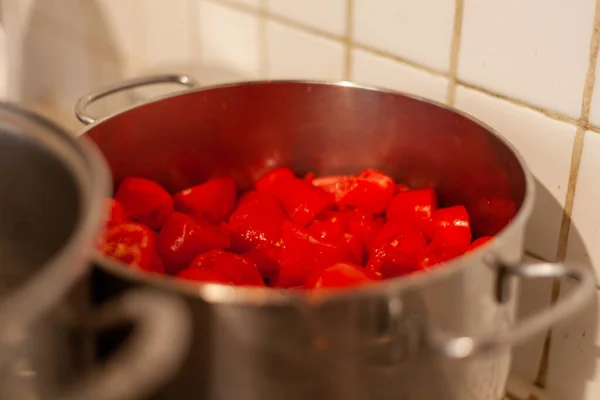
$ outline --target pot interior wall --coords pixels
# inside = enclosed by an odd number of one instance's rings
[[[465,204],[471,213],[475,236],[493,234],[506,225],[506,213],[513,214],[522,204],[525,194],[525,178],[523,170],[511,150],[499,139],[479,124],[450,110],[402,95],[348,86],[302,83],[268,82],[220,87],[190,92],[140,106],[109,119],[93,127],[88,133],[107,157],[117,185],[125,176],[137,176],[154,179],[173,192],[214,176],[227,175],[235,177],[242,187],[247,187],[264,172],[278,165],[288,165],[300,173],[312,171],[317,174],[355,173],[366,167],[378,169],[413,187],[435,187],[444,205]],[[517,207],[506,207],[507,202]]]

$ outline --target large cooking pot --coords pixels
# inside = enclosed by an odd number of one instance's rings
[[[91,249],[105,217],[103,200],[110,190],[110,177],[106,164],[93,144],[86,140],[77,141],[73,136],[44,118],[9,104],[0,104],[0,399],[131,400],[145,395],[174,372],[186,349],[188,328],[184,304],[178,299],[158,292],[140,291],[132,292],[107,304],[97,312],[92,312],[89,289],[85,278],[89,275]],[[89,371],[93,366],[93,331],[121,323],[134,325],[133,333],[125,345],[110,360],[102,371]],[[164,369],[147,368],[153,362],[164,362]]]
[[[496,233],[499,217],[491,206],[482,215],[475,212],[483,204],[509,200],[518,205],[515,217],[488,245],[429,272],[383,282],[359,290],[306,294],[255,288],[236,288],[211,284],[191,286],[162,277],[148,276],[98,254],[94,283],[98,302],[132,286],[154,287],[178,293],[188,301],[194,311],[194,343],[184,367],[156,399],[338,399],[499,400],[503,397],[510,363],[510,347],[576,312],[595,293],[592,271],[558,263],[522,263],[524,228],[533,208],[533,178],[519,154],[492,129],[466,115],[437,103],[394,92],[343,83],[291,82],[258,82],[199,88],[188,76],[159,76],[128,81],[82,98],[76,106],[77,117],[89,126],[82,133],[97,144],[108,161],[116,184],[129,175],[157,180],[172,193],[216,175],[232,175],[243,188],[270,168],[285,164],[300,173],[312,171],[318,174],[355,173],[366,167],[376,168],[413,187],[434,186],[445,205],[466,204],[472,213],[475,235]],[[159,82],[177,82],[190,86],[191,90],[152,101],[96,121],[86,112],[89,104],[116,91]],[[579,284],[555,305],[521,321],[514,320],[518,279],[571,278]],[[118,340],[118,334],[99,340],[104,350]]]

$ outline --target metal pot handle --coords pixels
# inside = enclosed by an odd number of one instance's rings
[[[186,308],[182,301],[174,297],[142,289],[127,292],[122,296],[108,303],[90,317],[89,325],[95,331],[133,322],[133,331],[130,338],[121,347],[100,369],[76,384],[66,393],[51,397],[66,400],[119,400],[145,398],[175,373],[189,348],[191,327]]]
[[[444,356],[451,359],[463,359],[484,352],[499,350],[518,344],[536,334],[543,332],[553,325],[572,316],[583,307],[596,291],[595,278],[592,269],[579,266],[568,266],[562,263],[540,262],[542,263],[530,263],[516,266],[500,265],[498,288],[499,300],[501,301],[507,296],[508,280],[513,277],[532,279],[546,278],[571,278],[579,284],[554,305],[524,319],[511,328],[503,331],[474,336],[453,337],[443,332],[434,332],[431,336],[432,346]]]
[[[104,88],[80,98],[77,102],[75,108],[75,113],[79,121],[87,125],[95,122],[94,118],[88,115],[87,110],[90,104],[109,95],[127,90],[145,86],[163,83],[175,83],[187,86],[190,90],[199,87],[199,83],[194,79],[187,75],[177,75],[168,74],[164,75],[156,75],[132,79],[108,86]]]

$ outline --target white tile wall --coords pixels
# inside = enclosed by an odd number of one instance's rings
[[[397,62],[393,60],[361,50],[354,50],[352,57],[352,71],[351,80],[358,82],[388,88],[420,96],[442,102],[444,102],[446,98],[448,86],[448,80],[444,77],[432,74],[428,72],[403,64]]]
[[[524,101],[561,112],[574,118],[579,117],[582,96],[589,55],[589,45],[594,16],[595,0],[580,0],[570,3],[560,0],[509,0],[497,1],[465,0],[464,16],[458,74],[460,79]]]
[[[413,61],[439,71],[447,71],[449,67],[449,59],[454,22],[455,0],[354,0],[355,7],[354,20],[354,39],[358,43],[373,47]]]
[[[517,148],[538,180],[535,208],[529,224],[526,246],[529,250],[547,259],[554,259],[557,252],[558,236],[561,224],[570,168],[571,154],[576,128],[572,125],[551,119],[541,113],[517,106],[504,100],[470,89],[459,86],[456,93],[456,106],[489,124]]]
[[[344,59],[344,46],[340,43],[286,26],[270,20],[267,24],[267,69],[269,78],[276,79],[294,79],[299,78],[325,80],[339,80],[343,79]],[[291,53],[289,49],[295,49]]]
[[[600,271],[600,219],[596,211],[600,198],[600,76],[596,81],[589,121],[578,121],[584,101],[587,105],[593,93],[584,91],[592,44],[597,44],[600,28],[592,35],[598,0],[274,0],[88,0],[1,0],[1,22],[9,34],[9,59],[10,73],[10,92],[14,98],[77,129],[72,113],[74,99],[92,89],[128,76],[173,69],[192,72],[204,84],[227,81],[265,78],[344,79],[390,88],[441,101],[454,98],[456,106],[492,125],[522,153],[540,183],[536,208],[528,230],[527,249],[551,260],[566,244],[558,242],[565,197],[573,195],[572,226],[566,248],[568,261],[591,263]],[[569,400],[597,400],[600,395],[600,354],[597,327],[600,314],[596,303],[580,318],[553,331],[548,378],[550,398]],[[542,336],[515,350],[514,372],[530,383],[536,377],[542,354]],[[525,314],[548,304],[549,286],[543,283],[525,285],[521,293],[521,312]],[[572,160],[574,138],[577,126],[590,130],[585,136],[583,151]],[[459,43],[455,77],[450,59],[452,42]],[[568,187],[571,166],[581,162],[575,186]],[[462,16],[462,30],[455,29],[455,18]],[[345,32],[349,21],[353,31]]]

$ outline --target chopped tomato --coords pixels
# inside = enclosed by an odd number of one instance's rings
[[[379,214],[384,212],[388,204],[392,198],[396,190],[396,184],[390,177],[377,171],[370,169],[365,169],[355,177],[352,185],[340,202],[345,206],[349,206],[367,211],[374,214]]]
[[[155,182],[146,179],[130,177],[123,180],[116,193],[114,198],[124,207],[126,214],[134,221],[139,222],[155,230],[160,229],[164,222],[173,211],[174,207],[173,201],[168,192]]]
[[[363,257],[363,245],[359,237],[356,235],[349,233],[349,228],[344,214],[339,212],[325,211],[320,217],[309,226],[308,230],[314,237],[327,243],[333,244],[346,249],[353,257],[354,263],[361,264],[364,262]]]
[[[175,274],[183,269],[198,255],[212,249],[221,249],[228,248],[230,244],[229,239],[229,233],[221,226],[213,226],[207,221],[199,218],[195,218],[179,212],[174,212],[167,220],[157,237],[157,242],[156,244],[158,252],[164,262],[167,273],[171,274]]]
[[[439,264],[441,264],[452,259],[460,256],[464,254],[465,248],[461,245],[449,245],[433,243],[429,245],[420,253],[418,263],[419,269],[428,269]]]
[[[430,241],[433,233],[433,224],[432,213],[437,207],[437,195],[433,189],[421,189],[417,190],[411,190],[403,191],[395,195],[391,200],[387,209],[386,214],[387,220],[391,222],[402,222],[414,224]]]
[[[279,257],[280,247],[273,246],[254,249],[241,255],[255,263],[262,277],[266,279],[270,282],[274,282],[279,274],[279,265],[278,261]]]
[[[371,248],[374,240],[384,226],[385,222],[384,218],[379,216],[375,216],[360,210],[352,210],[342,213],[348,226],[348,232],[358,237],[366,248]]]
[[[432,242],[440,244],[462,246],[464,250],[469,246],[471,241],[470,218],[464,206],[452,206],[435,210],[432,214],[434,228],[433,229]]]
[[[336,203],[338,203],[343,199],[354,184],[355,180],[353,176],[339,175],[332,175],[330,176],[320,177],[312,180],[313,185],[320,188],[329,193],[333,194],[335,199]]]
[[[111,226],[103,233],[99,246],[99,250],[106,255],[122,262],[136,268],[151,272],[165,272],[159,259],[158,259],[155,248],[155,238],[156,234],[149,228],[141,224],[133,222],[128,222]]]
[[[303,226],[306,226],[315,219],[316,216],[326,209],[334,204],[334,199],[332,195],[320,189],[315,187],[309,182],[295,178],[284,179],[274,182],[271,187],[271,191],[282,205],[288,217],[293,221]]]
[[[468,248],[467,247],[467,251],[471,251],[475,249],[493,239],[493,237],[491,236],[484,236],[472,242]]]
[[[255,188],[258,190],[269,190],[273,184],[279,181],[291,178],[296,178],[292,170],[286,167],[279,167],[268,172],[255,182]]]
[[[364,270],[359,266],[347,263],[337,263],[320,270],[318,270],[309,277],[304,286],[307,289],[341,288],[352,287],[372,283],[372,279],[368,277]]]
[[[198,269],[211,271],[229,280],[237,285],[260,286],[264,286],[264,282],[256,265],[252,261],[245,257],[222,250],[215,249],[196,256],[187,269]]]
[[[232,210],[235,204],[236,196],[236,185],[234,180],[230,178],[213,178],[202,184],[190,187],[179,192],[173,196],[176,209],[184,213],[203,218],[207,217],[214,222],[223,220]]]
[[[111,198],[104,199],[105,206],[108,210],[108,220],[107,225],[109,226],[118,225],[127,221],[128,219],[124,207],[117,201]]]

